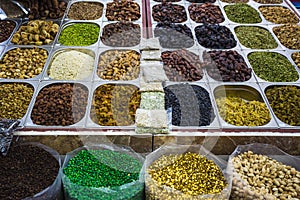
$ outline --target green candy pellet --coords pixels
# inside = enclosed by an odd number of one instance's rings
[[[70,25],[63,29],[58,40],[60,44],[68,46],[88,46],[93,44],[97,42],[99,34],[100,28],[98,25],[90,23],[78,23]]]
[[[112,199],[139,199],[143,191],[143,183],[138,181],[142,165],[141,161],[128,154],[107,150],[81,150],[77,155],[70,159],[67,165],[63,170],[64,173],[68,179],[63,179],[66,192],[73,199],[83,200],[84,199],[103,199],[107,200]],[[119,187],[132,182],[132,184],[125,189]],[[109,191],[110,188],[114,191]]]

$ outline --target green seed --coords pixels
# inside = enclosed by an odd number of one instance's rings
[[[269,31],[263,28],[254,26],[239,26],[235,28],[235,32],[241,44],[248,48],[255,49],[273,49],[277,47],[278,45],[273,37]]]
[[[59,43],[63,45],[70,46],[88,46],[93,44],[97,42],[99,34],[100,28],[98,25],[90,23],[78,23],[70,25],[65,28],[64,28],[60,35],[59,39]]]
[[[299,77],[298,73],[295,68],[289,61],[286,57],[281,54],[274,52],[253,52],[248,55],[248,59],[254,71],[258,77],[267,81],[274,82],[292,82],[296,81],[300,78]]]
[[[246,24],[253,23],[259,23],[262,21],[259,15],[258,11],[249,5],[245,3],[239,3],[232,5],[228,5],[224,7],[224,9],[228,18],[232,21],[238,23],[248,23]]]

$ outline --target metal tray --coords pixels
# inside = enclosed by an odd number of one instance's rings
[[[70,19],[68,16],[68,14],[70,10],[72,5],[79,2],[93,2],[102,4],[103,7],[102,12],[102,16],[100,18],[93,20],[90,21],[97,21],[101,23],[105,14],[106,6],[105,0],[101,1],[93,0],[74,0],[69,2],[63,19],[65,20],[63,21],[73,21],[73,19]],[[88,21],[86,20],[75,20],[78,21]]]
[[[291,56],[288,55],[288,51],[276,50],[267,51],[257,50],[246,50],[242,52],[246,53],[245,54],[245,60],[248,65],[253,69],[248,59],[248,55],[253,52],[271,52],[278,53],[286,57],[289,62],[293,65],[294,65],[295,69],[298,74],[298,79],[294,82],[286,82],[289,83],[293,83],[300,82],[300,78],[299,69],[296,68],[298,68],[294,63],[291,57]],[[253,71],[254,75],[255,73],[256,78],[259,83],[281,83],[279,82],[270,82],[265,80],[261,78],[256,74],[254,70]]]
[[[246,85],[238,84],[210,84],[212,92],[213,92],[214,96],[214,102],[219,114],[219,110],[215,101],[216,99],[220,97],[224,97],[228,95],[239,97],[248,101],[255,100],[257,100],[265,103],[269,110],[270,111],[270,109],[268,105],[264,99],[258,84],[254,83],[250,83]],[[267,124],[260,126],[250,126],[252,127],[244,126],[236,126],[228,123],[220,116],[219,115],[221,126],[222,128],[229,129],[246,129],[255,130],[260,129],[264,130],[271,129],[277,129],[278,125],[275,120],[274,117],[271,112],[270,113],[271,118],[270,120]]]
[[[237,83],[241,84],[256,83],[257,81],[256,75],[255,74],[251,66],[247,61],[247,58],[241,50],[235,50],[239,55],[243,57],[245,64],[246,62],[247,67],[252,69],[251,76],[252,77],[248,80],[243,82],[228,82],[215,80],[215,79],[208,75],[207,69],[205,69],[205,70],[207,74],[209,84],[210,83]],[[216,50],[219,51],[230,51],[226,49],[222,49],[220,50]]]
[[[123,85],[132,85],[137,87],[138,89],[139,87],[138,82],[130,81],[124,82],[116,82],[109,81],[105,82],[94,82],[92,85],[90,96],[88,104],[87,114],[88,112],[88,114],[86,118],[86,128],[94,129],[92,128],[102,129],[119,130],[119,129],[124,130],[134,130],[135,128],[135,124],[127,126],[103,126],[98,124],[93,121],[90,115],[91,114],[92,106],[92,102],[94,97],[94,93],[96,89],[100,86],[108,84]]]
[[[45,130],[49,129],[53,130],[58,129],[78,129],[85,128],[87,112],[88,105],[91,100],[90,99],[91,84],[86,82],[70,81],[45,81],[40,83],[36,93],[35,92],[34,101],[31,106],[28,113],[25,124],[25,127],[31,129],[36,129]],[[74,124],[67,126],[54,126],[38,125],[34,123],[33,122],[31,118],[32,110],[34,106],[36,98],[42,89],[53,84],[62,84],[64,83],[79,84],[85,86],[88,92],[88,96],[85,113],[82,119],[78,122]]]
[[[59,43],[59,38],[63,30],[69,26],[76,24],[93,24],[98,26],[99,27],[98,40],[93,44],[85,46],[79,46],[82,47],[97,47],[99,45],[100,37],[100,33],[102,28],[101,23],[97,22],[98,21],[86,20],[85,21],[79,20],[74,20],[67,22],[68,21],[63,21],[61,25],[61,27],[59,33],[58,33],[56,38],[57,38],[55,42],[55,46],[57,46],[72,47],[70,46],[64,45]]]
[[[41,73],[40,74],[35,76],[35,77],[28,79],[11,79],[14,80],[40,80],[42,78],[42,74],[44,73],[46,66],[50,56],[52,49],[51,47],[34,46],[30,45],[10,45],[12,46],[7,46],[3,52],[1,57],[0,58],[1,61],[3,57],[8,51],[18,48],[23,49],[31,49],[35,47],[37,47],[37,48],[46,50],[48,52],[48,56],[46,60],[45,64]],[[0,78],[0,80],[6,80],[8,79]]]
[[[0,84],[19,83],[17,84],[21,83],[28,84],[33,87],[33,93],[30,103],[28,105],[27,110],[25,114],[20,120],[20,125],[18,126],[22,126],[21,127],[25,125],[25,121],[35,100],[36,95],[37,91],[37,90],[39,83],[38,81],[21,80],[15,80],[10,79],[6,80],[0,80]]]
[[[94,73],[94,69],[97,63],[96,62],[96,55],[97,49],[92,47],[72,47],[68,48],[62,47],[58,47],[54,48],[50,56],[49,56],[50,58],[46,64],[47,67],[46,68],[41,81],[48,80],[46,81],[53,80],[55,79],[50,78],[48,73],[51,67],[53,61],[58,54],[69,51],[74,50],[85,53],[93,57],[94,58],[94,62],[92,71],[90,75],[83,79],[79,80],[73,80],[76,81],[84,81],[88,82],[92,80],[93,80]],[[71,65],[70,67],[72,67]],[[64,81],[63,79],[62,81]]]
[[[209,86],[207,83],[195,82],[188,82],[190,83],[184,82],[186,83],[178,82],[167,82],[166,84],[165,82],[163,86],[164,88],[172,85],[179,85],[183,84],[194,85],[199,86],[204,89],[209,93],[210,103],[211,101],[213,111],[215,115],[214,119],[212,121],[209,125],[205,126],[176,126],[171,124],[170,127],[171,130],[174,131],[195,130],[193,131],[200,129],[206,130],[207,129],[219,129],[221,128],[219,118],[216,107],[213,101],[213,96]],[[189,103],[191,103],[190,101]]]
[[[136,79],[128,80],[115,80],[103,79],[99,77],[97,72],[98,70],[98,64],[100,60],[99,60],[101,55],[106,52],[109,51],[114,51],[116,50],[121,51],[132,50],[136,52],[141,55],[138,48],[124,47],[115,48],[99,48],[95,58],[94,76],[93,79],[95,81],[112,82],[127,82],[125,81],[134,82],[138,82],[141,76],[141,69],[139,65],[139,74],[137,78]],[[141,62],[141,59],[140,60]]]
[[[279,126],[280,129],[284,129],[299,130],[300,126],[292,126],[288,124],[287,124],[279,119],[274,112],[268,100],[268,99],[265,94],[266,90],[268,87],[277,86],[294,86],[298,87],[299,90],[300,88],[300,84],[288,83],[259,83],[259,85],[262,91],[263,95],[264,98],[267,103],[270,110],[273,116],[277,122]]]
[[[133,22],[133,24],[135,24],[139,25],[140,35],[141,35],[139,44],[134,46],[127,46],[123,47],[117,46],[109,46],[104,44],[100,38],[99,41],[99,47],[104,48],[124,48],[128,47],[132,48],[136,48],[138,49],[140,45],[141,41],[141,39],[143,36],[143,30],[142,32],[143,24],[140,22],[141,23],[137,22]],[[101,36],[102,38],[104,28],[106,25],[111,24],[118,23],[116,22],[103,22],[101,28]]]
[[[14,34],[18,29],[22,21],[23,20],[17,19],[10,19],[8,18],[4,20],[0,20],[3,21],[11,21],[15,23],[15,27],[8,38],[8,39],[2,42],[0,42],[0,45],[6,45],[10,44],[10,40],[11,40]],[[0,14],[1,12],[1,7],[0,9]]]

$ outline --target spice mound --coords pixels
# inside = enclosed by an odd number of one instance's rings
[[[76,2],[72,4],[68,12],[68,13],[67,17],[74,20],[94,20],[98,19],[102,16],[103,12],[103,4],[99,2]]]
[[[32,97],[33,95],[34,91],[33,87],[29,84],[25,83],[1,83],[0,86],[0,108],[1,112],[0,114],[0,118],[5,119],[19,119],[23,118],[26,113]]]
[[[272,108],[276,116],[283,122],[292,126],[300,126],[300,88],[295,86],[290,85],[288,86],[278,86],[270,87],[266,89],[265,93]]]
[[[258,11],[249,5],[245,3],[236,3],[238,4],[229,5],[225,6],[224,9],[228,18],[232,21],[238,23],[252,24],[253,23],[259,23],[262,21],[259,15]]]
[[[48,152],[44,150],[39,147],[31,145],[22,145],[20,146],[12,146],[10,150],[6,156],[1,156],[0,163],[1,168],[0,179],[1,190],[0,195],[0,199],[5,200],[11,200],[9,199],[20,200],[24,199],[27,197],[31,197],[52,185],[58,174],[59,168],[59,164],[55,157]]]
[[[58,40],[60,44],[68,46],[88,46],[93,44],[97,42],[100,30],[99,26],[93,23],[75,23],[70,25],[63,29]]]
[[[29,21],[26,25],[22,25],[19,29],[13,36],[11,42],[15,44],[24,45],[47,45],[53,42],[59,29],[59,25],[55,23],[52,22],[54,21],[33,20]]]
[[[148,199],[170,199],[172,198],[189,199],[201,195],[210,194],[220,194],[227,185],[227,183],[221,170],[213,161],[208,159],[204,156],[194,153],[189,152],[184,154],[176,154],[164,155],[152,163],[147,170],[149,177],[146,178],[146,191]]]
[[[131,155],[125,153],[109,150],[81,150],[74,157],[70,159],[63,171],[68,180],[64,179],[64,185],[72,199],[86,199],[87,195],[91,199],[101,199],[105,200],[122,199],[140,199],[133,196],[139,196],[143,190],[143,183],[139,182],[140,171],[142,167],[142,162]]]
[[[267,124],[271,119],[270,113],[265,103],[259,101],[253,100],[248,102],[241,98],[237,97],[223,97],[216,99],[216,101],[220,115],[227,123],[237,126],[261,126]]]
[[[234,169],[233,183],[232,188],[231,199],[264,199],[268,200],[275,199],[300,199],[300,172],[293,167],[286,165],[271,158],[267,156],[263,155],[256,154],[251,151],[247,151],[237,156],[233,157],[232,162]]]
[[[272,82],[293,82],[298,81],[299,77],[298,73],[295,68],[284,55],[274,52],[253,52],[248,55],[248,59],[254,71],[258,77],[264,80]]]
[[[94,58],[90,55],[83,52],[80,52],[80,50],[69,50],[67,51],[60,52],[56,55],[55,55],[53,60],[48,71],[48,74],[51,79],[62,80],[81,80],[87,77],[92,73],[93,69],[94,62]]]

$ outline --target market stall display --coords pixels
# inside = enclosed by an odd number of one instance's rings
[[[30,11],[27,16],[22,13],[15,17],[0,20],[0,90],[1,118],[20,119],[20,126],[25,128],[20,137],[51,143],[64,154],[86,143],[103,143],[108,137],[113,143],[128,144],[139,151],[152,155],[150,163],[146,158],[147,171],[140,171],[144,160],[134,153],[124,155],[111,149],[97,149],[81,148],[67,154],[62,172],[66,199],[143,199],[143,173],[153,180],[146,180],[146,194],[149,199],[186,197],[194,199],[210,197],[228,199],[231,185],[230,174],[224,172],[226,164],[208,153],[191,152],[179,150],[172,151],[172,155],[157,155],[155,149],[165,142],[173,141],[190,145],[202,143],[220,154],[230,154],[233,146],[255,141],[275,143],[299,156],[299,86],[300,61],[299,50],[299,14],[288,0],[148,0],[75,0],[19,1]],[[240,180],[233,182],[232,196],[239,198],[256,198],[260,189],[252,183],[257,171],[246,173],[244,169],[237,167],[242,176],[250,182],[251,190]],[[283,194],[282,198],[289,197],[299,198],[299,187],[283,187],[288,181],[274,178],[273,187],[264,183],[273,195]],[[0,121],[0,148],[5,135]],[[134,164],[133,173],[124,170],[126,164]],[[84,178],[80,170],[89,171],[92,179]],[[288,175],[298,173],[287,167]],[[204,187],[198,185],[198,179],[204,180]],[[196,177],[193,173],[203,170],[203,174]],[[183,184],[179,179],[183,177],[190,184]],[[258,152],[245,154],[245,159]],[[210,184],[216,184],[215,190],[211,190]],[[272,160],[272,165],[283,166]],[[243,163],[253,164],[245,160],[239,160]],[[90,171],[90,164],[97,168]],[[254,156],[269,160],[266,156]],[[294,184],[300,183],[290,177]],[[263,193],[266,199],[272,197]],[[160,165],[168,165],[167,170]]]

